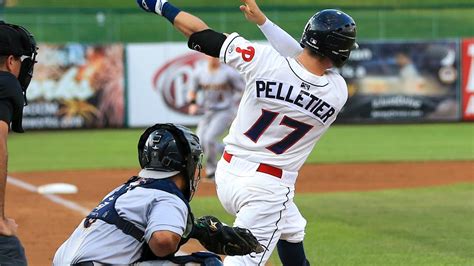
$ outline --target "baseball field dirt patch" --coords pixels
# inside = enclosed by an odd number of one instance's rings
[[[49,183],[64,182],[76,185],[79,189],[79,193],[70,195],[61,195],[61,198],[77,204],[89,210],[95,207],[105,194],[138,172],[138,169],[124,169],[120,170],[94,170],[10,173],[9,175],[28,184],[22,188],[10,183],[7,188],[6,207],[7,216],[14,218],[19,225],[19,236],[25,248],[30,265],[51,265],[52,259],[57,248],[68,237],[84,216],[80,210],[74,210],[54,202],[42,195],[32,192],[35,187]],[[457,162],[436,162],[334,164],[305,165],[300,172],[296,187],[296,193],[321,193],[341,191],[365,191],[398,188],[406,188],[444,185],[457,183],[474,182],[474,165],[473,161]],[[214,184],[201,182],[196,197],[216,196]],[[194,241],[185,247],[185,251],[191,251],[198,245]]]

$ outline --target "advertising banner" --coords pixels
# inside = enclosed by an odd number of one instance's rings
[[[351,53],[351,60],[339,71],[346,80],[349,90],[349,98],[337,121],[342,122],[393,122],[438,121],[454,121],[460,119],[459,104],[459,88],[460,80],[458,67],[459,63],[459,46],[457,41],[453,40],[446,41],[404,42],[368,42],[360,44],[360,48]]]
[[[200,53],[191,51],[184,42],[182,43],[140,44],[131,44],[127,46],[128,92],[128,123],[130,127],[143,127],[158,123],[177,123],[185,125],[196,125],[201,117],[188,115],[188,92],[190,88],[190,77],[195,67],[206,60],[205,56]]]
[[[463,120],[474,120],[474,39],[467,39],[462,41],[462,88],[462,94],[463,92],[462,101],[462,106]]]
[[[124,127],[124,96],[123,45],[85,45],[81,44],[49,45],[39,45],[38,62],[35,66],[33,79],[27,91],[28,105],[24,108],[23,127],[27,129],[93,128],[116,127]]]

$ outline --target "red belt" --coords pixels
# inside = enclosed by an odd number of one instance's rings
[[[268,174],[278,178],[281,178],[282,176],[282,170],[278,168],[265,164],[259,164],[258,169],[257,167],[257,172],[260,172]],[[233,156],[233,155],[228,153],[225,151],[224,150],[223,156],[224,160],[225,160],[229,163],[230,163]]]

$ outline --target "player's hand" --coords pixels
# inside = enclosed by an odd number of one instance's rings
[[[255,0],[241,0],[243,4],[243,5],[240,6],[240,9],[244,14],[247,20],[251,22],[255,23],[258,25],[262,25],[264,24],[266,20],[266,16],[264,14],[257,5]]]
[[[144,10],[148,12],[152,12],[158,14],[158,15],[162,15],[162,11],[163,5],[168,1],[166,0],[136,0],[137,4]]]
[[[197,104],[190,104],[188,109],[188,113],[191,115],[194,115],[198,113],[199,108]]]
[[[7,236],[13,236],[17,234],[17,230],[18,226],[15,221],[14,219],[8,218],[4,217],[6,218],[0,218],[0,235]]]

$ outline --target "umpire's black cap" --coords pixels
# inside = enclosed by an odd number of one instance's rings
[[[27,55],[31,53],[31,49],[28,38],[25,34],[14,27],[10,24],[6,24],[4,21],[0,21],[0,55],[14,55],[16,56]]]

